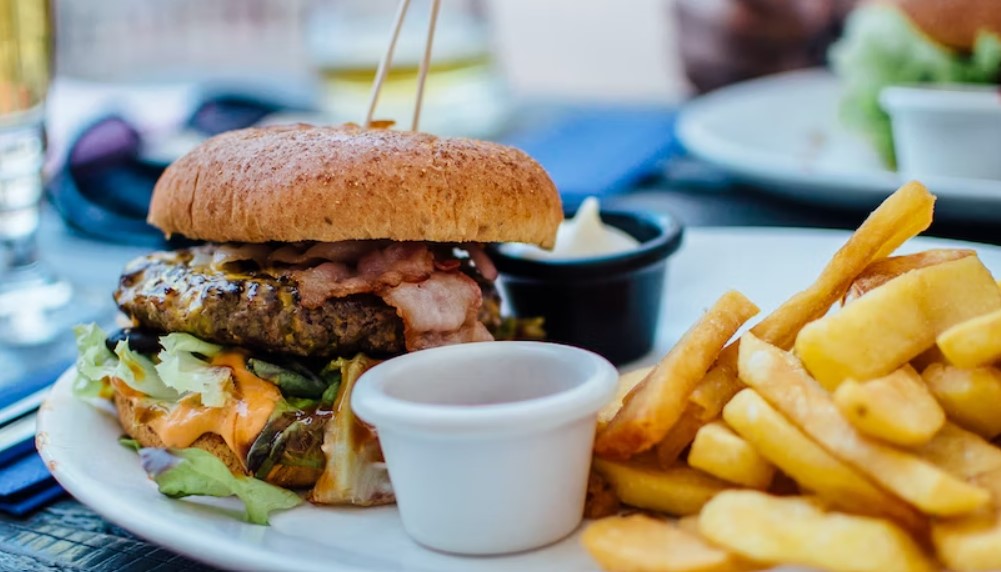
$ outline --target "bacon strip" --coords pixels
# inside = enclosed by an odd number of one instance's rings
[[[404,331],[407,349],[411,351],[450,344],[477,341],[488,341],[494,339],[477,317],[482,300],[481,288],[472,279],[460,272],[435,272],[426,280],[414,283],[403,283],[386,291],[383,295],[384,301],[397,309],[397,313],[404,322]]]
[[[337,242],[319,242],[307,247],[296,244],[286,245],[274,251],[268,256],[267,261],[272,264],[277,263],[295,265],[325,261],[345,263],[353,263],[366,254],[383,246],[379,241],[354,240]]]
[[[323,304],[327,299],[365,293],[377,293],[405,282],[417,282],[427,279],[434,270],[434,257],[423,243],[398,242],[381,249],[373,250],[360,258],[354,271],[343,263],[327,262],[307,269],[287,271],[299,287],[300,301],[306,308],[314,308]]]

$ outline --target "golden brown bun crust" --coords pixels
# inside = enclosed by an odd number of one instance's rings
[[[190,238],[221,242],[246,242],[369,239],[414,240],[444,242],[525,242],[551,247],[563,213],[558,192],[543,168],[521,150],[483,141],[440,138],[428,134],[377,129],[363,129],[356,126],[322,127],[294,125],[237,130],[215,136],[172,164],[160,178],[155,188],[148,220],[168,235],[179,233]]]
[[[924,33],[937,42],[951,48],[964,51],[971,50],[979,31],[984,30],[1001,35],[1001,4],[996,0],[889,0],[893,4],[899,6]]]

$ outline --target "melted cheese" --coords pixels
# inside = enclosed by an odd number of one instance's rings
[[[198,395],[189,395],[181,399],[171,410],[151,421],[150,425],[166,446],[181,448],[189,446],[202,435],[207,433],[218,434],[237,455],[241,463],[245,462],[250,446],[264,428],[281,396],[280,392],[274,384],[259,378],[246,369],[244,355],[232,352],[223,352],[212,360],[212,365],[229,367],[232,371],[232,392],[225,406],[213,408],[202,405]]]

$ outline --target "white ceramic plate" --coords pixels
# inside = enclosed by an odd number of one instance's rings
[[[355,509],[304,506],[273,516],[270,528],[240,522],[241,505],[230,499],[171,500],[161,495],[141,470],[135,453],[116,443],[121,431],[111,415],[75,399],[71,392],[72,374],[63,375],[40,412],[38,420],[40,451],[58,481],[78,499],[107,518],[149,540],[199,560],[227,568],[250,570],[396,571],[503,571],[596,570],[595,565],[580,547],[577,534],[549,547],[513,556],[468,558],[447,555],[423,548],[406,537],[394,507]],[[736,287],[767,311],[809,284],[849,234],[841,231],[786,229],[692,229],[687,232],[684,245],[671,261],[657,349],[645,361],[654,361],[725,290]],[[995,271],[1001,269],[1001,248],[977,245],[981,258]],[[904,248],[909,251],[960,244],[954,241],[916,239]]]
[[[694,155],[720,167],[738,178],[761,186],[761,190],[801,201],[855,208],[874,207],[903,182],[899,174],[884,167],[866,141],[844,127],[839,118],[838,108],[842,90],[838,80],[828,71],[815,69],[774,75],[730,86],[696,99],[684,108],[678,121],[677,132],[682,144]],[[954,220],[1001,221],[1001,181],[940,177],[922,180],[939,197],[935,216]]]

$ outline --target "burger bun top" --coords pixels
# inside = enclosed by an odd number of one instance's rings
[[[923,33],[936,42],[949,48],[961,51],[971,51],[980,31],[989,31],[1001,37],[1001,4],[995,0],[882,0],[876,3],[892,4],[899,7]]]
[[[495,143],[384,129],[367,129],[356,126],[316,127],[301,124],[237,130],[214,136],[170,165],[155,185],[148,221],[168,234],[215,242],[334,241],[357,239],[383,239],[443,242],[525,242],[551,248],[563,215],[558,191],[542,167],[522,151]]]

